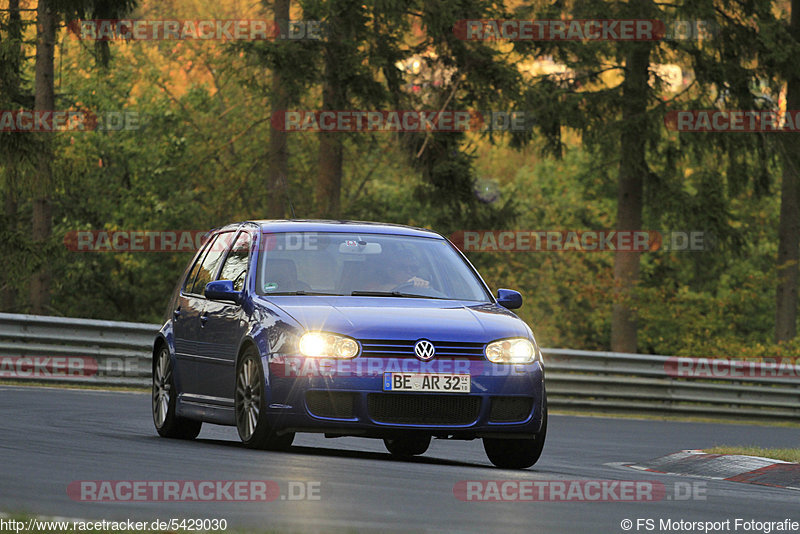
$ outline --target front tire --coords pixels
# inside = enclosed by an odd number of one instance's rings
[[[267,421],[265,377],[260,357],[256,349],[251,346],[245,350],[237,365],[235,397],[235,413],[237,429],[241,440],[246,447],[255,449],[284,450],[289,448],[294,438],[294,433],[277,435]]]
[[[546,402],[542,414],[542,425],[540,431],[531,439],[507,439],[483,438],[484,449],[489,459],[497,468],[524,469],[533,466],[539,459],[542,453],[546,437],[548,415]]]
[[[152,409],[154,424],[159,435],[163,437],[182,439],[195,439],[202,428],[202,422],[188,419],[177,416],[176,412],[177,392],[174,385],[173,372],[173,365],[167,348],[162,345],[157,354],[153,374],[152,397]]]
[[[406,436],[393,439],[384,439],[385,446],[392,455],[402,457],[409,457],[424,454],[427,450],[431,442],[431,436]]]

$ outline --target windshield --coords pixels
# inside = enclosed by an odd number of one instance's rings
[[[316,294],[358,296],[416,297],[484,302],[491,302],[491,298],[472,269],[445,240],[431,238],[372,234],[302,232],[263,234],[257,277],[257,291],[263,295],[312,295]]]

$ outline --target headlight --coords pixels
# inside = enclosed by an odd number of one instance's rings
[[[485,353],[488,360],[494,363],[515,364],[519,364],[532,363],[537,357],[538,349],[527,338],[509,338],[489,343],[486,348]]]
[[[299,344],[299,351],[305,356],[310,357],[333,358],[347,359],[356,357],[359,352],[359,345],[354,339],[347,337],[335,334],[323,332],[307,332],[300,337]]]

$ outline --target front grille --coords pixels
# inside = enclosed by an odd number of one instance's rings
[[[533,398],[529,397],[492,397],[491,401],[490,422],[516,422],[526,420],[529,416],[533,407]]]
[[[398,358],[415,357],[414,346],[417,340],[385,340],[366,339],[360,340],[362,347],[362,355],[370,357],[394,357]],[[449,341],[432,341],[435,348],[435,358],[484,359],[484,343]]]
[[[368,395],[368,406],[369,416],[376,422],[396,424],[445,425],[466,425],[474,422],[479,416],[481,401],[480,397],[469,396],[408,394],[374,393]]]
[[[317,417],[347,419],[351,419],[355,417],[356,393],[340,392],[316,391],[310,391],[306,393],[306,404],[309,412]]]

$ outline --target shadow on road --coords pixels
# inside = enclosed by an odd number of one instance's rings
[[[408,458],[395,457],[388,453],[384,453],[346,449],[339,449],[323,447],[314,447],[293,445],[286,451],[269,451],[278,454],[297,454],[313,456],[349,458],[399,462],[449,466],[486,468],[491,466],[486,465],[424,456],[416,456]],[[245,450],[250,451],[239,442],[205,438],[193,440],[197,443],[201,443]],[[252,450],[256,453],[262,453],[267,451]]]

